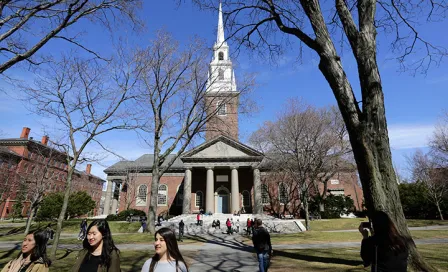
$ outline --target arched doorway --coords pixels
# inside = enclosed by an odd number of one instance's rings
[[[230,193],[228,189],[222,186],[220,186],[216,191],[215,196],[216,210],[215,208],[216,213],[230,213]]]

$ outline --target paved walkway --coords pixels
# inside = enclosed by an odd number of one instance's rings
[[[448,225],[434,225],[430,226],[414,227],[409,227],[409,230],[448,230]],[[348,229],[346,230],[340,230],[322,231],[323,232],[357,232],[360,230],[356,229]]]

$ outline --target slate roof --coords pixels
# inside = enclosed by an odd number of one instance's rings
[[[140,157],[134,161],[121,161],[105,169],[104,172],[107,174],[115,173],[119,173],[128,170],[126,169],[135,170],[140,170],[138,171],[147,170],[151,170],[153,165],[154,155],[152,154],[145,154]],[[181,160],[178,157],[170,168],[170,170],[183,170],[184,166]],[[171,160],[175,156],[174,154],[170,154],[162,165],[162,167],[166,166],[167,162]]]

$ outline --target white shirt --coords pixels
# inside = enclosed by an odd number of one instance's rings
[[[184,263],[180,261],[178,263],[178,267],[176,270],[176,262],[174,261],[158,261],[156,265],[155,266],[154,272],[188,272]],[[142,268],[141,272],[149,272],[150,267],[152,260],[152,258],[145,262]]]

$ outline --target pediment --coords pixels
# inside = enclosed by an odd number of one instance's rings
[[[196,159],[219,158],[226,159],[250,157],[250,158],[257,157],[262,157],[263,154],[239,142],[225,136],[220,136],[212,140],[201,145],[186,153],[182,157],[182,159],[188,159],[186,158]]]

